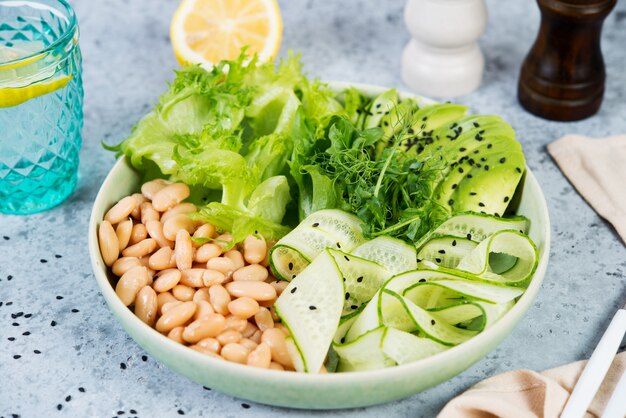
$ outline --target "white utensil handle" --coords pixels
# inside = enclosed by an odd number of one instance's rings
[[[603,413],[602,418],[622,418],[626,416],[626,371],[624,371]]]
[[[620,309],[615,315],[591,356],[576,385],[561,415],[561,418],[579,418],[583,417],[603,380],[610,366],[626,332],[626,310]]]

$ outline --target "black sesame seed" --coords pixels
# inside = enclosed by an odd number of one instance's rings
[[[32,333],[29,331],[27,331],[21,334],[24,336],[28,336]]]
[[[148,359],[148,357],[146,355],[142,355],[141,357],[142,361],[146,362]]]
[[[296,274],[292,274],[292,278],[293,280],[296,276]]]
[[[522,172],[520,168],[518,167],[517,166],[516,170],[519,174],[520,173]]]
[[[28,318],[32,317],[32,314],[30,313],[27,314],[26,315],[25,313],[24,318]]]
[[[55,322],[57,321],[52,320],[54,321],[51,321],[50,326],[54,327],[54,325],[55,327],[57,323]]]
[[[485,171],[488,171],[489,169],[489,165],[485,165],[484,168]]]
[[[356,305],[351,305],[351,309],[354,310],[355,310],[359,307]]]
[[[486,162],[487,161],[485,157],[481,157],[481,161],[484,162]]]
[[[378,103],[376,106],[376,108],[380,108],[381,107],[381,103]]]
[[[204,390],[211,391],[211,388],[204,386],[203,387]]]
[[[298,287],[295,287],[291,289],[290,293],[292,293],[292,294],[296,292],[297,288]]]
[[[37,350],[32,351],[36,354],[41,354],[41,351],[36,349]]]
[[[178,409],[177,412],[179,415],[185,415],[185,413],[182,409]]]
[[[346,261],[350,261],[350,260],[345,254],[344,257]]]
[[[66,396],[65,400],[66,402],[70,402],[72,398],[71,399],[71,395],[67,395],[69,396]]]
[[[474,196],[478,193],[474,192],[471,192],[469,194],[472,196]]]
[[[414,132],[413,128],[409,128],[407,131],[407,133],[411,135],[415,133]]]
[[[7,278],[8,281],[10,281],[14,278],[13,277],[12,275],[8,275]]]
[[[454,204],[454,200],[452,199],[451,198],[448,202],[448,203],[450,206]]]
[[[385,126],[389,126],[389,122],[388,121],[384,121],[383,124]]]
[[[6,306],[10,306],[14,303],[11,301],[7,302],[6,301]]]
[[[291,262],[289,262],[288,266],[289,270],[293,270],[293,263]]]
[[[505,156],[504,158],[503,156],[499,161],[500,163],[504,163],[506,160]]]
[[[55,258],[59,259],[62,258],[62,255],[58,254],[55,254]]]
[[[453,190],[457,188],[457,184],[453,184],[451,188],[453,189]]]
[[[469,179],[473,178],[472,174],[468,174],[467,177]]]
[[[77,313],[79,312],[79,310],[75,308],[70,310],[72,311],[70,312]]]
[[[480,126],[479,123],[475,122],[473,122],[473,126],[477,128]]]
[[[125,414],[125,411],[121,410],[118,410],[117,413],[117,415],[121,415]]]
[[[433,320],[435,319],[431,320],[431,325],[435,325],[435,320]]]
[[[491,149],[493,145],[491,143],[486,146],[488,147],[486,148]]]
[[[442,260],[439,258],[435,258],[435,260],[437,263],[441,263]]]
[[[418,282],[426,282],[426,279],[422,278],[421,280],[420,278]]]
[[[481,202],[479,202],[478,205],[480,207],[485,207],[485,204]]]
[[[345,295],[345,300],[348,300],[350,296],[349,292],[346,292]]]
[[[133,409],[130,409],[129,412],[131,414],[137,414],[137,411]]]
[[[497,217],[501,217],[500,216],[498,212],[496,212],[493,214]]]
[[[356,280],[358,281],[356,282],[360,282],[359,283],[363,281],[363,276],[359,276]]]
[[[464,171],[462,167],[459,167],[458,169],[459,173],[463,173]]]
[[[342,337],[340,341],[342,343],[346,342],[345,341],[345,337]]]
[[[84,387],[80,387],[78,388],[79,392],[84,393],[85,393],[85,391]]]
[[[316,310],[317,309],[316,306],[312,305],[310,305],[309,308],[311,310]]]
[[[49,262],[45,259],[40,259],[40,262],[42,263],[46,263]]]
[[[421,259],[417,258],[416,257],[416,262],[419,263],[422,261]]]
[[[319,225],[319,223],[315,222],[317,223],[313,223],[312,226],[313,227],[318,227]]]
[[[59,295],[57,296],[56,297],[57,300],[62,300],[63,298],[64,297]]]
[[[63,407],[62,404],[58,404],[57,406],[57,410],[60,410],[58,411],[62,410]]]
[[[22,358],[21,357],[21,355],[14,355],[13,358],[16,359]]]
[[[12,326],[19,326],[19,323],[15,322],[14,323],[13,321]]]
[[[503,200],[505,203],[509,201],[509,197],[507,196],[505,196]]]
[[[8,337],[7,339],[10,341],[15,341],[15,337]]]
[[[127,365],[126,364],[122,362],[121,364],[120,362],[120,367],[122,370],[126,370],[127,369]]]
[[[242,403],[241,406],[245,409],[249,409],[251,406],[250,405],[246,403]]]
[[[468,240],[471,240],[471,235],[469,232],[466,236]]]
[[[4,240],[10,240],[10,237],[8,236],[3,236]]]
[[[456,240],[453,240],[452,242],[452,246],[456,246],[457,243]]]
[[[443,254],[447,253],[444,251],[446,250],[441,249],[443,250],[439,250],[438,253]]]
[[[467,150],[466,149],[465,147],[461,147],[459,150],[461,151],[459,152],[463,152]]]

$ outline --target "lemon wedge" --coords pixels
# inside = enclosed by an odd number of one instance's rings
[[[238,57],[242,47],[247,46],[250,54],[257,53],[261,61],[271,60],[278,52],[282,36],[282,19],[276,0],[183,0],[175,13],[171,23],[170,36],[175,54],[180,64],[192,64],[199,63],[206,68],[210,68],[222,59],[234,59]]]

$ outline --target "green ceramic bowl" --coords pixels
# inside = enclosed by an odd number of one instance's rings
[[[97,239],[97,227],[107,210],[120,199],[139,190],[139,176],[123,157],[115,164],[102,185],[94,203],[89,225],[89,251],[96,280],[113,314],[132,338],[152,356],[176,372],[198,383],[234,396],[266,404],[297,408],[323,409],[359,407],[387,402],[410,396],[447,380],[460,373],[492,351],[512,330],[530,306],[540,288],[548,262],[550,242],[550,228],[548,211],[543,193],[533,173],[528,168],[520,190],[518,213],[531,219],[530,235],[539,248],[540,262],[533,279],[527,290],[514,307],[493,326],[470,340],[437,355],[405,365],[373,371],[317,375],[284,372],[254,368],[211,358],[174,342],[142,322],[118,298],[112,286],[112,275],[108,271],[100,255]],[[375,95],[385,89],[379,87],[356,85],[364,94]],[[336,83],[332,86],[339,89],[348,85]],[[424,104],[430,101],[419,98]]]

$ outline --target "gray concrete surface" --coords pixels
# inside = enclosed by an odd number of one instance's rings
[[[279,409],[251,403],[206,390],[158,364],[130,339],[111,315],[95,283],[88,258],[86,236],[89,213],[98,188],[115,159],[101,147],[100,140],[115,144],[127,135],[132,125],[152,106],[176,67],[168,36],[169,20],[178,2],[139,0],[73,0],[82,31],[81,43],[84,56],[85,124],[79,188],[63,205],[45,213],[24,217],[0,215],[0,416],[44,417],[67,416],[208,416],[237,417],[254,416],[433,417],[449,399],[483,378],[517,368],[544,369],[589,356],[615,309],[622,304],[626,296],[626,249],[609,225],[599,218],[573,189],[544,150],[547,143],[567,133],[602,136],[626,132],[626,4],[620,2],[606,22],[603,40],[608,77],[607,90],[602,110],[593,118],[575,123],[548,122],[528,114],[518,105],[515,92],[519,67],[536,34],[539,13],[534,3],[526,0],[488,1],[490,16],[488,29],[480,41],[486,56],[486,71],[481,89],[457,100],[470,105],[474,112],[502,114],[517,131],[529,163],[546,193],[552,220],[553,236],[551,261],[541,293],[521,323],[497,350],[462,374],[437,387],[399,402],[362,409],[326,412]],[[301,53],[307,73],[325,80],[341,80],[404,87],[400,79],[399,59],[408,37],[402,18],[403,0],[385,1],[348,0],[340,2],[295,0],[280,0],[285,27],[281,55],[291,48]]]

